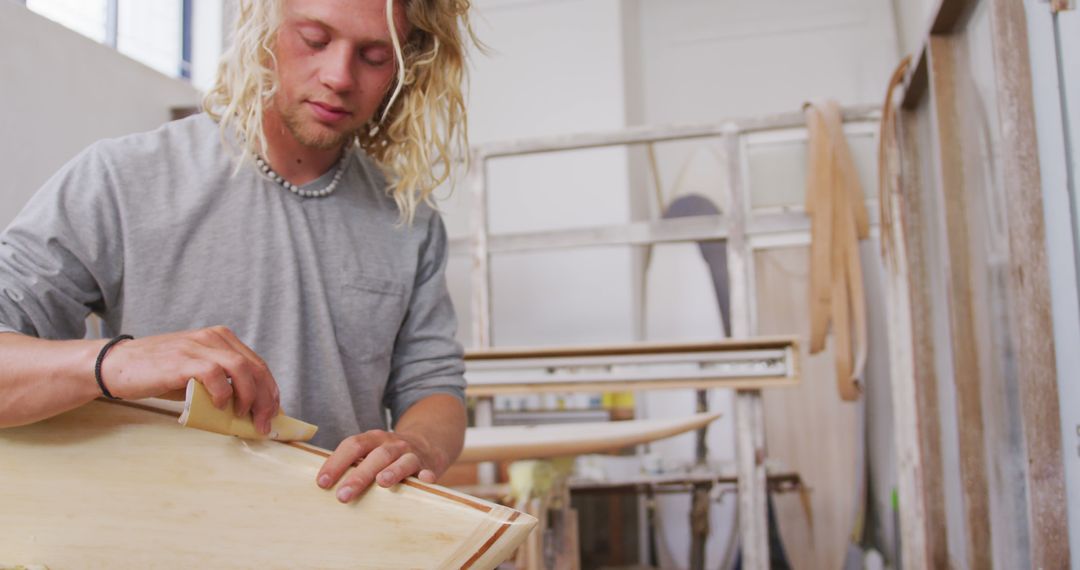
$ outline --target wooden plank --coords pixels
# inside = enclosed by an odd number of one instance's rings
[[[465,355],[466,362],[536,358],[550,358],[655,354],[665,354],[763,350],[785,350],[797,348],[798,338],[790,336],[762,337],[738,339],[725,339],[713,341],[677,343],[663,342],[648,342],[600,345],[536,347],[500,347],[466,350]]]
[[[656,126],[637,126],[613,131],[577,133],[489,143],[478,147],[479,151],[489,158],[534,154],[552,152],[655,142],[726,136],[730,133],[742,133],[803,127],[804,121],[801,111],[729,120],[706,124],[683,124]],[[877,105],[862,105],[843,108],[844,121],[876,121],[880,115]]]
[[[888,273],[886,305],[889,311],[891,380],[895,413],[894,419],[897,443],[902,559],[913,568],[944,568],[948,566],[948,551],[941,448],[940,412],[934,354],[926,248],[923,242],[924,220],[933,219],[923,207],[922,166],[928,162],[918,141],[919,115],[914,111],[900,113],[898,117],[900,170],[898,178],[892,181],[894,191],[890,198],[895,217],[890,224],[893,250],[886,255]],[[920,113],[927,113],[925,104]]]
[[[643,221],[614,225],[531,232],[521,232],[497,234],[489,237],[489,249],[491,254],[533,251],[545,251],[571,248],[653,244],[722,239],[727,236],[727,220],[722,216],[697,216],[684,218]],[[460,254],[468,245],[468,239],[452,239],[450,255]],[[789,220],[793,225],[798,222],[793,215]]]
[[[944,35],[954,33],[962,29],[965,19],[973,10],[980,0],[940,0],[933,18],[930,30],[930,34]]]
[[[493,254],[578,248],[689,242],[694,241],[726,239],[728,218],[721,216],[703,216],[635,222],[623,224],[531,232],[507,233],[488,236],[488,253]],[[746,229],[747,236],[756,240],[779,239],[787,236],[807,234],[810,226],[806,215],[797,207],[779,212],[757,213]],[[459,237],[450,239],[450,255],[456,256],[471,254],[475,248],[470,237]],[[871,210],[875,205],[871,203],[866,207]]]
[[[909,70],[904,82],[903,108],[908,109],[913,109],[921,105],[928,91],[929,81],[929,76],[927,60],[927,46],[924,42],[913,61],[913,65]]]
[[[1031,68],[1024,4],[1009,0],[989,0],[993,30],[993,55],[997,81],[998,116],[1001,127],[1000,152],[1002,187],[1008,191],[1009,306],[1015,350],[1016,374],[1020,391],[1026,459],[1030,568],[1067,568],[1070,564],[1066,490],[1062,450],[1056,364],[1047,260],[1041,180],[1035,118]]]
[[[527,537],[536,521],[527,515],[444,488],[409,479],[391,489],[374,486],[350,506],[338,503],[333,492],[316,487],[314,479],[329,452],[304,444],[246,440],[180,427],[174,413],[137,404],[98,401],[32,425],[0,430],[0,505],[0,551],[4,556],[44,564],[52,568],[297,568],[495,568]]]
[[[514,461],[526,459],[538,459],[614,451],[629,447],[662,439],[701,428],[721,417],[716,413],[706,413],[678,418],[526,426],[499,426],[483,428],[469,428],[466,433],[464,448],[456,463],[465,463],[485,461]]]
[[[472,337],[473,347],[488,347],[492,345],[490,253],[488,248],[489,230],[486,175],[487,159],[483,153],[472,151],[467,179],[472,195],[472,205],[471,216],[473,248],[473,260],[470,274],[471,278]]]
[[[753,570],[764,570],[770,567],[770,554],[768,548],[767,493],[762,399],[760,390],[738,390],[735,396],[736,444],[736,457],[738,476],[739,526],[743,567]],[[731,336],[736,339],[746,339],[753,334],[752,280],[753,262],[746,231],[749,210],[742,158],[741,137],[733,129],[724,135],[728,181],[725,186],[727,210],[732,219],[728,240],[728,274],[730,278],[731,304]]]
[[[959,31],[964,20],[978,4],[979,0],[937,0],[936,6],[931,9],[931,16],[924,42],[917,53],[912,67],[904,83],[905,89],[903,108],[912,109],[919,105],[923,97],[927,94],[929,83],[929,76],[927,64],[927,57],[929,37],[933,35],[947,35]]]
[[[504,395],[538,393],[593,393],[597,392],[690,389],[700,390],[717,389],[756,390],[797,386],[799,378],[783,377],[720,377],[714,378],[704,377],[682,380],[675,379],[665,380],[618,381],[602,382],[575,381],[532,383],[507,383],[483,385],[468,385],[465,391],[468,396],[485,397]]]
[[[799,382],[798,343],[792,337],[772,337],[746,340],[680,343],[639,343],[599,346],[507,348],[470,351],[466,356],[467,393],[474,396],[536,392],[582,392],[688,388],[758,388],[790,385]]]
[[[959,432],[959,447],[968,566],[972,568],[992,568],[989,495],[980,381],[981,375],[972,302],[968,227],[961,116],[962,112],[958,105],[956,58],[962,40],[946,36],[931,36],[928,56],[932,98],[931,119],[936,137],[936,153],[937,185],[943,200],[944,226],[946,238],[949,315],[953,371]]]
[[[493,344],[492,302],[489,239],[490,226],[487,193],[487,158],[482,152],[471,150],[470,161],[467,177],[472,196],[472,237],[473,243],[471,275],[471,305],[472,343],[474,347],[486,348]],[[493,420],[494,404],[491,397],[480,397],[476,402],[474,408],[474,421],[477,426],[490,426]],[[478,476],[481,483],[494,483],[496,479],[496,466],[492,463],[483,463],[478,468]]]

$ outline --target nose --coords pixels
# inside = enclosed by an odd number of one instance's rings
[[[323,57],[320,63],[320,81],[330,90],[339,93],[350,91],[355,83],[353,72],[352,59],[353,55],[351,49],[346,42],[339,42],[328,47],[323,53]]]

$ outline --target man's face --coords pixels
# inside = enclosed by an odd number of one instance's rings
[[[283,17],[274,48],[279,87],[273,101],[273,110],[277,112],[290,132],[302,145],[327,150],[338,148],[352,137],[374,114],[388,92],[396,75],[395,57],[386,19],[386,0],[284,0]],[[408,32],[408,24],[399,3],[395,2],[395,22],[402,44]]]

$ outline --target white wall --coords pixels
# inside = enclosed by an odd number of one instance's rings
[[[709,120],[796,110],[807,100],[832,97],[846,104],[879,102],[892,68],[898,63],[895,32],[889,0],[794,0],[779,2],[688,0],[672,2],[653,0],[642,3],[642,39],[644,48],[646,121],[654,123]]]
[[[492,50],[489,55],[474,54],[469,107],[471,143],[589,130],[616,129],[625,125],[624,74],[621,66],[623,43],[619,0],[569,0],[550,2],[490,0],[477,2],[474,23],[479,35]],[[631,302],[632,254],[628,247],[498,255],[492,260],[494,340],[497,345],[540,345],[628,341],[633,338]],[[626,150],[600,149],[583,152],[500,159],[489,162],[490,224],[493,233],[529,231],[629,222],[630,218]],[[462,323],[463,340],[469,341],[466,324],[469,320],[468,258],[454,258],[449,273],[452,294]],[[467,192],[459,191],[442,203],[451,236],[463,236],[469,232]]]
[[[891,0],[894,6],[899,36],[899,46],[901,51],[906,54],[918,53],[930,27],[930,18],[932,10],[936,7],[937,2],[930,0]]]
[[[0,184],[0,227],[6,226],[30,196],[62,165],[89,144],[99,139],[154,128],[168,120],[170,107],[197,104],[199,95],[189,85],[162,75],[110,49],[9,1],[0,1],[0,134],[0,171],[5,172]]]

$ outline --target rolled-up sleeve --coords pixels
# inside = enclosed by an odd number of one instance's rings
[[[114,193],[110,191],[111,178],[108,167],[95,148],[91,147],[75,158],[48,181],[32,198],[0,237],[0,332],[15,332],[47,339],[70,339],[84,337],[86,330],[84,321],[90,312],[102,312],[116,298],[122,273],[122,240],[117,237],[120,217]]]
[[[445,278],[448,250],[448,242],[445,227],[439,215],[433,212],[428,222],[427,235],[421,247],[415,281],[406,315],[396,339],[384,404],[390,409],[393,425],[414,404],[424,398],[439,393],[451,394],[464,402],[465,388],[463,350],[455,338],[457,322]]]

